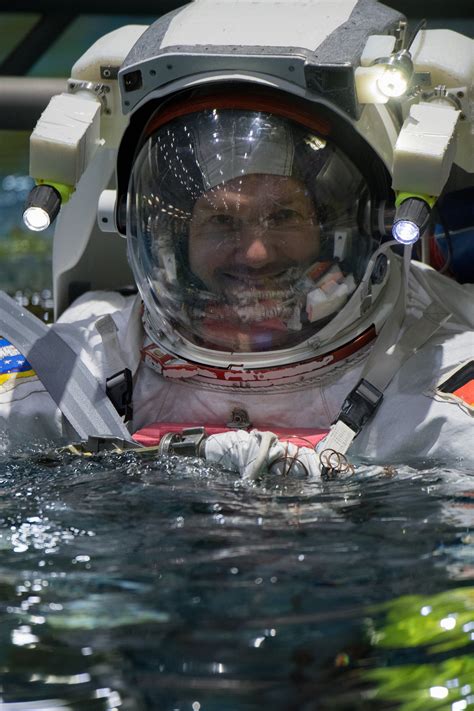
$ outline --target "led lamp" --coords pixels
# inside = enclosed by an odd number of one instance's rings
[[[413,244],[420,238],[420,231],[418,227],[414,222],[407,220],[400,220],[394,223],[392,232],[395,239],[402,244]]]
[[[385,70],[377,80],[377,87],[380,92],[388,98],[398,98],[404,95],[409,87],[413,76],[414,70],[413,64],[410,53],[405,49],[388,57],[376,59],[372,64],[380,64],[385,66]]]
[[[419,197],[409,197],[398,206],[396,210],[392,232],[394,238],[403,245],[409,245],[415,243],[424,233],[429,223],[431,212],[429,204]]]
[[[23,214],[23,221],[27,228],[32,231],[43,231],[48,228],[51,222],[49,214],[41,207],[35,206],[31,206],[26,208]]]
[[[62,202],[60,194],[57,189],[49,185],[37,185],[30,193],[23,215],[23,220],[28,229],[38,232],[47,229],[57,216]]]
[[[387,68],[379,78],[377,81],[377,88],[383,95],[389,98],[396,98],[400,97],[406,93],[408,86],[408,80],[405,74],[395,68]]]

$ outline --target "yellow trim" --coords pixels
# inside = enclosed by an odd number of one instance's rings
[[[47,185],[52,187],[56,189],[59,193],[61,197],[61,202],[65,203],[68,201],[75,190],[75,187],[73,186],[53,182],[42,179],[36,179],[36,185]]]
[[[0,385],[10,379],[14,378],[14,379],[18,378],[31,377],[36,375],[36,372],[33,370],[24,371],[20,372],[13,371],[9,373],[5,373],[0,375]]]
[[[415,198],[420,199],[427,203],[431,209],[435,203],[438,197],[426,194],[400,191],[396,191],[396,197],[395,206],[397,207],[401,205],[405,201],[410,198]]]

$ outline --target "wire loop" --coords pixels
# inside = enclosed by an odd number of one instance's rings
[[[345,455],[333,449],[324,449],[320,454],[321,474],[323,477],[332,478],[340,474],[354,474],[354,466],[350,464]]]
[[[299,477],[302,475],[307,478],[309,477],[309,471],[305,464],[298,458],[299,448],[292,454],[289,453],[289,442],[285,441],[285,453],[273,461],[270,468],[275,473],[277,473],[281,476],[286,476],[295,475]],[[279,465],[284,465],[281,467],[277,466]]]

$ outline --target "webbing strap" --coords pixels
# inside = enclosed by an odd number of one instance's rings
[[[393,310],[383,327],[362,371],[361,379],[356,387],[348,396],[337,419],[320,448],[345,455],[357,435],[370,417],[370,412],[374,413],[381,401],[384,392],[405,361],[412,355],[453,315],[439,303],[431,302],[425,310],[422,316],[414,322],[399,336],[404,317],[410,262],[410,250],[405,249],[404,266],[398,298]],[[367,389],[373,390],[372,397],[367,397]],[[358,419],[357,425],[352,423]]]
[[[80,438],[85,440],[90,436],[99,436],[110,435],[130,440],[130,434],[109,400],[100,384],[81,360],[79,355],[52,329],[18,304],[5,293],[0,291],[0,334],[8,340],[25,356],[46,389],[63,414],[75,430]]]
[[[117,327],[113,319],[110,314],[106,314],[98,319],[95,324],[95,327],[102,339],[103,350],[106,370],[106,377],[108,378],[125,369],[126,365],[123,358],[117,332]]]
[[[400,332],[406,312],[406,300],[408,289],[408,276],[410,268],[411,247],[405,249],[401,286],[398,298],[391,315],[383,327],[362,371],[361,378],[365,379],[382,392],[386,389],[405,361],[410,357],[453,315],[438,302],[432,301],[425,309],[421,317],[415,320],[400,336]]]
[[[437,302],[432,302],[425,310],[422,317],[413,322],[394,345],[383,353],[379,352],[380,361],[367,363],[362,376],[367,378],[378,390],[384,391],[405,361],[410,357],[433,336],[440,327],[453,315]]]

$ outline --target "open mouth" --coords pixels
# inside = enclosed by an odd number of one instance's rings
[[[274,270],[270,272],[262,272],[250,273],[247,271],[238,271],[222,272],[220,278],[223,284],[228,288],[241,290],[245,289],[262,291],[271,290],[288,290],[290,283],[294,281],[294,269],[283,268],[285,269]]]

